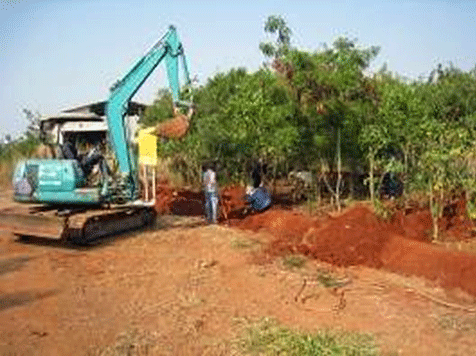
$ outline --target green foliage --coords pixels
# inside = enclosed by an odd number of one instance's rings
[[[36,149],[40,143],[38,138],[33,135],[28,133],[25,138],[10,143],[5,145],[0,145],[0,186],[5,187],[9,186],[11,182],[14,166],[22,159],[30,157]]]
[[[379,355],[373,339],[370,335],[364,334],[349,333],[330,331],[318,331],[314,333],[294,331],[280,326],[270,320],[265,319],[260,323],[250,326],[245,335],[240,339],[238,343],[241,349],[248,355],[298,355],[302,356],[311,355],[348,356],[364,356]]]
[[[373,203],[375,215],[379,217],[384,220],[390,220],[394,214],[394,210],[392,209],[379,199],[374,199]]]
[[[186,182],[198,184],[202,161],[212,159],[219,162],[221,182],[247,181],[251,162],[259,158],[266,161],[274,174],[286,174],[289,169],[309,170],[330,174],[340,170],[355,171],[367,170],[373,199],[384,173],[390,171],[397,173],[403,179],[406,192],[423,191],[436,203],[435,198],[445,199],[454,191],[463,189],[471,192],[475,191],[476,171],[474,141],[476,134],[476,70],[465,72],[450,65],[446,68],[438,66],[427,81],[421,80],[411,82],[398,77],[384,68],[371,77],[365,72],[380,51],[378,46],[361,47],[356,40],[343,37],[337,38],[331,46],[315,51],[296,49],[291,46],[292,31],[282,16],[269,16],[265,22],[264,31],[276,37],[274,42],[261,43],[260,48],[265,56],[273,58],[272,69],[266,67],[249,74],[245,68],[233,69],[226,73],[218,73],[194,92],[197,113],[193,117],[190,133],[183,140],[161,143],[161,155],[170,158],[175,169],[181,172]],[[169,92],[160,91],[157,100],[141,119],[144,124],[150,125],[172,116],[172,104]],[[328,186],[337,195],[339,189]]]
[[[292,31],[287,25],[285,20],[281,16],[273,15],[268,17],[264,27],[265,32],[272,34],[277,34],[276,43],[266,42],[260,43],[259,47],[263,54],[268,57],[279,57],[287,53],[289,49],[290,45]]]
[[[200,166],[203,161],[211,159],[218,161],[227,179],[234,181],[244,180],[251,160],[259,157],[278,162],[284,160],[289,151],[297,144],[298,132],[292,120],[292,106],[286,91],[280,87],[275,76],[269,71],[264,69],[250,75],[243,69],[234,69],[225,74],[221,73],[210,79],[207,84],[196,90],[194,99],[198,110],[192,121],[192,127],[189,134],[182,141],[170,141],[163,144],[163,155],[173,157],[176,167],[188,173],[188,179],[195,183],[199,180]],[[148,112],[158,121],[162,118],[157,114],[163,112],[160,106],[167,105],[166,100],[158,100]]]
[[[147,108],[144,113],[139,122],[146,127],[156,125],[157,123],[173,117],[173,101],[172,96],[169,90],[162,89],[158,91],[157,98],[152,105]]]
[[[296,255],[292,254],[294,255],[289,255],[284,257],[283,260],[283,265],[287,268],[292,269],[297,268],[301,268],[305,265],[306,261],[305,257],[301,255]]]

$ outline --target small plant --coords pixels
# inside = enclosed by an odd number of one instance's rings
[[[233,238],[231,241],[231,247],[235,249],[244,249],[251,248],[257,245],[259,243],[258,242],[253,240],[242,238]]]
[[[292,269],[297,268],[301,268],[305,265],[306,261],[305,257],[301,255],[288,255],[283,258],[283,265],[287,268]]]
[[[384,220],[387,220],[391,219],[394,213],[393,209],[388,206],[383,202],[379,199],[374,199],[373,205],[374,207],[374,211],[376,216]]]
[[[468,200],[467,203],[467,211],[468,217],[472,220],[476,220],[476,201],[474,200]]]
[[[349,356],[366,356],[379,355],[372,336],[365,334],[359,334],[331,331],[327,330],[312,332],[314,333],[296,331],[279,326],[275,321],[265,319],[249,327],[244,334],[237,342],[239,348],[247,355],[298,355],[303,356],[310,355]]]
[[[321,270],[323,271],[318,271],[317,279],[320,284],[326,288],[336,288],[340,287],[347,282],[343,281],[329,271],[325,270]]]

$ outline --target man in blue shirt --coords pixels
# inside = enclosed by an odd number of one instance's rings
[[[260,212],[265,210],[271,206],[271,197],[269,193],[263,186],[256,188],[248,187],[245,197],[246,201],[250,204],[253,210],[257,212]]]

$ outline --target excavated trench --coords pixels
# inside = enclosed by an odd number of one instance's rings
[[[455,251],[451,251],[444,247],[431,243],[429,238],[432,226],[431,214],[426,210],[416,209],[396,212],[390,220],[379,219],[367,205],[357,205],[334,217],[318,218],[277,206],[261,214],[241,216],[235,212],[243,207],[243,189],[236,187],[229,187],[224,190],[221,211],[228,214],[227,224],[237,228],[255,231],[266,231],[272,236],[263,253],[270,258],[291,253],[298,253],[339,266],[361,265],[391,271],[402,274],[420,276],[436,282],[445,288],[460,288],[476,297],[476,255]],[[167,199],[158,200],[158,211],[165,211],[180,215],[199,215],[203,213],[201,194],[184,191],[175,192],[165,189],[162,193]],[[460,240],[470,238],[473,224],[466,216],[464,201],[459,201],[449,208],[440,222],[440,228],[445,237],[449,239]]]

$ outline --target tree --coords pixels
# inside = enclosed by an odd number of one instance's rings
[[[371,80],[365,77],[364,71],[379,52],[379,47],[357,48],[355,41],[343,37],[336,40],[332,48],[312,53],[306,51],[291,49],[280,59],[282,66],[276,70],[286,84],[294,101],[295,107],[295,115],[301,134],[300,148],[296,152],[296,158],[305,157],[307,162],[301,162],[308,167],[319,167],[322,172],[321,176],[335,199],[337,207],[340,210],[340,194],[342,182],[342,171],[343,165],[350,167],[354,166],[362,154],[357,144],[358,135],[368,116],[375,110],[376,99]],[[337,180],[333,189],[327,181],[327,175],[337,170]]]
[[[27,132],[26,130],[27,135],[31,135],[36,138],[40,137],[39,136],[40,122],[41,115],[37,110],[34,114],[34,112],[26,108],[23,108],[23,112],[27,121],[28,121]]]
[[[290,44],[292,32],[283,17],[278,15],[272,15],[267,18],[264,28],[265,32],[272,34],[276,34],[277,36],[275,43],[269,42],[261,42],[259,47],[263,54],[267,57],[271,57],[278,58],[286,54],[290,48]]]

